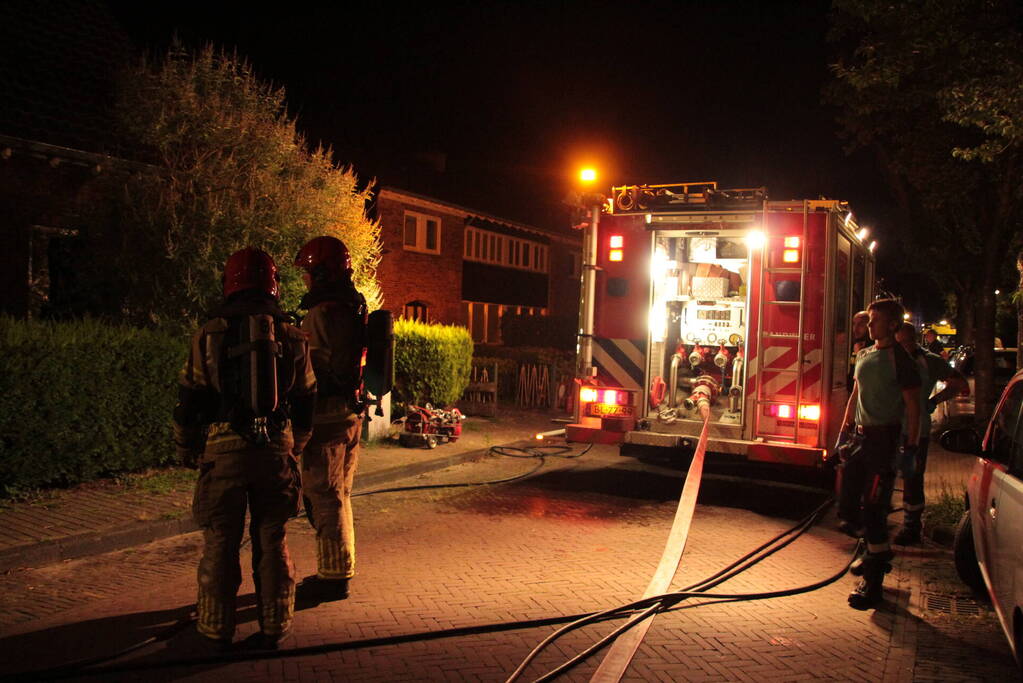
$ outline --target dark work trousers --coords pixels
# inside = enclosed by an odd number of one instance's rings
[[[904,526],[917,531],[921,529],[921,517],[925,505],[924,486],[924,479],[926,467],[929,442],[929,438],[921,437],[919,441],[914,472],[911,476],[905,477],[903,482]]]
[[[859,452],[842,465],[839,506],[839,516],[844,520],[856,525],[863,524],[869,552],[882,552],[888,549],[887,517],[889,510],[895,475],[895,462],[901,430],[901,425],[856,427],[863,439]]]

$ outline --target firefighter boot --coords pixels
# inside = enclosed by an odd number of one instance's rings
[[[921,540],[921,532],[922,526],[921,519],[922,505],[917,509],[911,509],[914,507],[907,504],[903,522],[901,527],[893,538],[893,542],[897,545],[901,545],[905,546],[918,544]]]
[[[890,566],[887,562],[875,556],[869,555],[864,559],[862,578],[848,597],[848,602],[851,607],[858,610],[866,610],[877,605],[883,601],[883,583],[886,565]]]
[[[920,525],[912,526],[908,524],[904,524],[898,531],[892,541],[897,545],[905,546],[918,544],[921,540],[921,529]]]

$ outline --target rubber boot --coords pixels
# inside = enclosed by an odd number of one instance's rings
[[[920,542],[922,525],[921,520],[921,516],[922,510],[907,510],[905,513],[903,523],[893,539],[893,542],[897,545],[914,545]]]
[[[849,573],[855,576],[862,576],[865,570],[864,566],[868,562],[868,558],[872,558],[882,564],[883,573],[889,573],[892,569],[891,561],[895,555],[891,550],[872,555],[866,554],[861,554],[850,564]]]
[[[848,602],[851,607],[858,610],[867,610],[883,602],[883,583],[886,565],[890,566],[887,562],[875,556],[868,555],[864,560],[862,579],[848,597]]]

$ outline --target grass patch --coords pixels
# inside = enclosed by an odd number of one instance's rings
[[[197,470],[182,468],[168,468],[157,470],[151,470],[141,473],[124,474],[115,478],[115,483],[121,487],[124,492],[140,492],[156,494],[165,494],[190,490],[194,487],[197,477]]]
[[[955,488],[944,482],[937,496],[927,504],[923,515],[925,524],[929,526],[939,526],[954,527],[959,521],[966,509],[965,502],[965,487]]]

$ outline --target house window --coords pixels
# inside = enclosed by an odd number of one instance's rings
[[[406,319],[424,322],[429,322],[429,308],[427,303],[419,300],[405,303],[403,311],[403,315]]]
[[[501,319],[506,314],[514,314],[536,316],[547,315],[547,309],[541,307],[511,306],[489,303],[462,301],[462,308],[466,325],[475,343],[501,344]]]
[[[438,217],[406,211],[404,220],[403,245],[405,250],[436,254],[440,254],[441,228],[441,219]]]
[[[464,256],[466,260],[488,263],[543,273],[547,273],[548,246],[532,241],[520,239],[467,226],[465,230]]]

